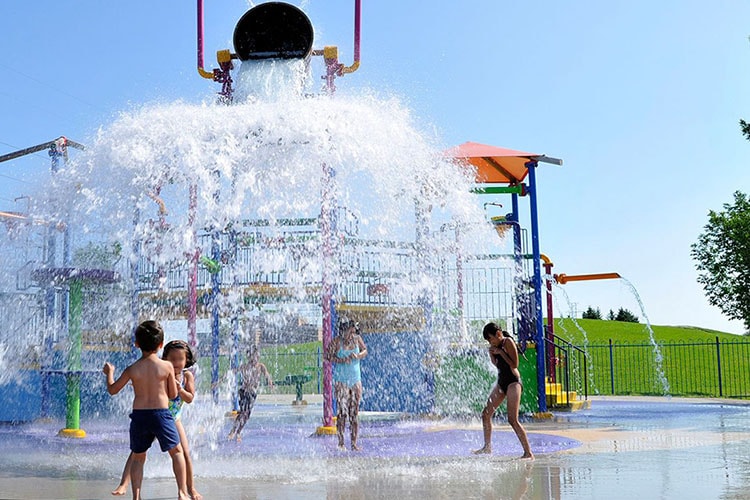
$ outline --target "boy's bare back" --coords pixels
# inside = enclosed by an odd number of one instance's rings
[[[168,409],[169,400],[177,397],[177,387],[175,379],[173,366],[170,362],[162,360],[154,352],[144,356],[124,370],[122,374],[115,382],[110,379],[115,368],[109,363],[105,364],[104,372],[108,377],[108,392],[113,395],[117,393],[131,380],[134,392],[133,409]]]

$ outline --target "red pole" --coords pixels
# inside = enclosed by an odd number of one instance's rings
[[[552,279],[548,277],[546,280],[546,294],[547,316],[547,320],[546,337],[548,341],[546,346],[548,373],[549,382],[553,383],[556,381],[556,377],[554,363],[554,349],[552,348],[554,341],[553,299],[552,298]],[[545,263],[544,266],[546,275],[551,276],[553,263]]]
[[[323,428],[334,429],[333,418],[333,398],[332,363],[326,359],[333,337],[332,312],[333,287],[332,283],[334,251],[333,246],[334,231],[333,224],[333,168],[323,163],[321,215],[320,225],[322,246],[323,263],[321,280],[322,284],[322,336],[324,357],[323,366]]]

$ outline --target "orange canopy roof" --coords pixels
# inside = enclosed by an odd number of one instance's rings
[[[489,184],[496,183],[514,184],[522,182],[528,173],[527,162],[532,161],[551,163],[561,165],[563,161],[541,155],[472,142],[467,142],[450,149],[445,154],[460,161],[464,161],[477,168],[476,182]]]

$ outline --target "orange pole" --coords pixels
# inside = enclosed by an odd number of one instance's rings
[[[598,280],[603,279],[618,279],[622,277],[617,273],[596,273],[598,274],[593,274],[573,275],[569,276],[565,274],[553,275],[557,283],[563,285],[569,282],[576,281]]]

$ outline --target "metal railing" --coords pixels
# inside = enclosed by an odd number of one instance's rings
[[[568,342],[553,334],[553,341],[545,337],[545,343],[548,354],[546,358],[546,379],[548,384],[559,384],[561,389],[551,406],[571,406],[571,394],[575,393],[576,400],[583,399],[588,399],[589,385],[589,375],[587,354],[585,350]]]
[[[651,344],[647,343],[631,344],[614,342],[610,340],[608,344],[586,346],[592,365],[592,394],[626,395],[630,394],[688,396],[738,398],[750,398],[750,340],[742,338],[737,340],[721,340],[718,336],[712,341],[693,341]]]

